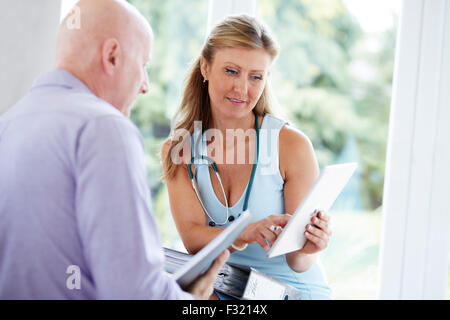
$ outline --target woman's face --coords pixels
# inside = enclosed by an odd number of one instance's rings
[[[217,50],[211,64],[207,63],[205,59],[202,59],[201,66],[202,76],[208,80],[208,89],[213,116],[216,117],[232,119],[242,118],[248,115],[256,105],[264,89],[271,61],[270,55],[263,49],[236,48],[228,47]]]

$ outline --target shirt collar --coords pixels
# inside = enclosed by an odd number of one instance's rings
[[[57,69],[52,71],[51,71],[39,76],[32,86],[32,90],[41,87],[47,87],[56,86],[63,87],[69,89],[74,89],[88,92],[93,94],[91,90],[80,80],[68,71],[63,69]]]

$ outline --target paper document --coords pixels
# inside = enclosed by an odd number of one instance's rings
[[[180,286],[185,289],[200,275],[207,271],[213,261],[222,251],[230,246],[245,228],[250,221],[251,216],[249,211],[247,209],[223,231],[215,238],[194,256],[174,274],[174,277]]]
[[[316,209],[328,211],[353,174],[357,166],[357,162],[326,166],[322,171],[316,181],[307,194],[283,230],[272,245],[267,254],[269,258],[288,253],[302,248],[307,240],[304,235],[306,226],[311,223],[311,219]]]
[[[214,284],[214,289],[218,292],[240,300],[299,300],[301,297],[301,291],[288,284],[270,277],[262,272],[250,267],[226,262],[221,268]],[[168,248],[164,248],[165,260],[165,270],[170,274],[174,273],[190,260],[194,256]]]

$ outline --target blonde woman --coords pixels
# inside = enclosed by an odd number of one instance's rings
[[[278,54],[278,46],[266,27],[257,19],[244,15],[227,17],[212,30],[204,45],[200,57],[194,62],[188,76],[180,108],[175,119],[175,126],[171,136],[162,147],[163,168],[168,189],[171,209],[177,228],[188,252],[195,253],[215,237],[244,210],[249,209],[252,215],[252,221],[230,248],[232,252],[229,262],[251,266],[277,279],[292,285],[301,291],[302,299],[330,299],[331,293],[317,259],[317,253],[327,247],[331,234],[329,216],[320,211],[313,219],[305,235],[308,241],[301,250],[268,259],[266,252],[279,234],[280,227],[284,227],[318,175],[318,165],[312,145],[305,135],[273,115],[271,97],[267,81],[271,64]]]

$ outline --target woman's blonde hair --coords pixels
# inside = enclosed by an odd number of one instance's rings
[[[200,62],[202,57],[206,60],[208,64],[211,64],[218,49],[228,47],[239,47],[257,49],[263,49],[269,54],[273,61],[279,53],[279,46],[267,27],[260,21],[253,17],[244,14],[242,15],[228,16],[214,27],[206,40],[201,53],[201,56],[197,58],[191,66],[186,79],[182,101],[180,107],[176,113],[174,119],[175,124],[171,136],[179,129],[184,129],[192,135],[194,131],[194,121],[201,121],[204,130],[210,128],[212,119],[210,105],[207,82],[204,82],[201,72]],[[273,102],[270,90],[267,81],[266,85],[261,96],[254,109],[255,113],[258,115],[272,114],[271,106]],[[176,165],[172,160],[171,156],[172,150],[180,141],[172,139],[167,153],[163,159],[164,175],[165,178],[172,178],[176,169]]]

